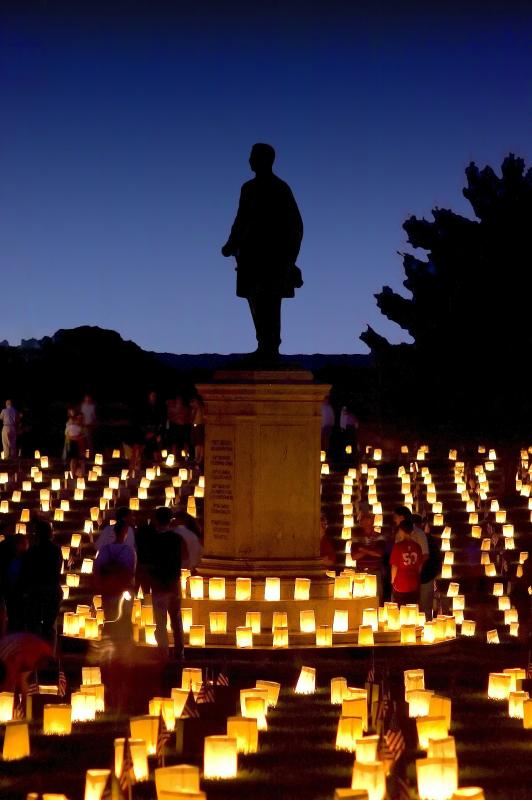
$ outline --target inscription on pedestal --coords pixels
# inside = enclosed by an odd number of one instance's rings
[[[220,426],[213,437],[207,444],[207,466],[209,499],[207,513],[207,523],[209,531],[209,539],[214,543],[217,552],[229,552],[232,545],[233,533],[232,529],[233,521],[234,477],[235,460],[234,445],[234,431],[226,426]]]

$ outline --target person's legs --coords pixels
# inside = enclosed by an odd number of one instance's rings
[[[5,425],[2,429],[2,448],[6,459],[10,457],[9,448],[10,444],[9,439],[9,430]]]
[[[7,590],[5,596],[5,604],[7,619],[6,629],[8,633],[22,632],[25,628],[26,622],[26,606],[25,599],[19,591]],[[33,616],[31,624],[37,625]]]
[[[414,604],[418,603],[419,597],[418,592],[398,592],[393,588],[392,595],[392,600],[400,606],[410,604]]]
[[[369,574],[374,574],[376,578],[377,588],[377,598],[380,606],[383,604],[383,585],[382,574],[380,571],[376,571]]]
[[[183,631],[181,609],[181,599],[177,590],[169,594],[168,612],[174,639],[174,654],[177,659],[181,659],[183,654]]]
[[[42,632],[43,638],[51,643],[55,644],[56,632],[55,626],[60,606],[61,596],[56,589],[50,589],[43,592],[42,611]]]
[[[425,613],[426,620],[432,620],[433,612],[434,588],[434,581],[432,580],[425,583],[420,583],[420,593],[419,600],[420,610]]]
[[[116,620],[118,612],[119,596],[116,595],[102,594],[102,607],[104,614],[104,633],[114,639]]]
[[[154,622],[156,627],[155,632],[155,636],[159,649],[166,654],[168,653],[168,638],[166,626],[167,624],[167,617],[170,595],[168,592],[152,593],[152,599]]]

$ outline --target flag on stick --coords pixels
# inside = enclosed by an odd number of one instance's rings
[[[200,688],[196,701],[197,704],[204,703],[212,703],[215,701],[214,690],[213,686],[205,681],[203,681]]]
[[[406,747],[404,736],[397,721],[396,711],[394,703],[394,708],[392,712],[389,725],[382,738],[380,759],[392,765],[395,764],[400,758]]]
[[[391,696],[388,682],[383,680],[380,686],[379,694],[374,716],[373,723],[378,732],[382,733],[391,705]]]
[[[161,709],[159,716],[156,749],[156,756],[160,767],[165,765],[165,746],[169,739],[170,739],[171,733],[167,728],[163,716]]]
[[[35,670],[33,680],[27,684],[26,696],[35,695],[39,693],[38,678],[37,670],[36,672]]]
[[[113,800],[113,792],[114,770],[114,762],[113,762],[110,773],[102,793],[99,800]]]
[[[65,698],[67,691],[67,683],[66,676],[60,664],[59,663],[58,684],[58,693],[60,697]]]
[[[365,684],[365,687],[367,695],[368,717],[368,723],[371,728],[373,725],[373,721],[378,709],[379,687],[375,682],[375,675],[374,664],[369,669]]]
[[[199,718],[199,714],[192,690],[190,690],[186,701],[181,714],[181,718]]]
[[[124,746],[121,771],[118,780],[119,785],[122,795],[131,800],[132,790],[132,784],[134,780],[133,760],[132,757],[129,736],[127,735],[124,742]]]
[[[215,683],[216,685],[225,686],[229,686],[229,680],[227,675],[225,671],[220,671],[216,679]]]

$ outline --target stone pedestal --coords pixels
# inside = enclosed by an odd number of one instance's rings
[[[268,576],[290,577],[303,576],[312,578],[315,588],[324,578],[324,570],[319,554],[320,530],[320,450],[321,404],[330,387],[314,384],[311,372],[295,371],[218,372],[213,383],[197,386],[205,404],[205,552],[200,571],[205,576],[245,577],[260,578]]]

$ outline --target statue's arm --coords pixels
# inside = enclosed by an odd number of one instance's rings
[[[290,188],[288,186],[288,208],[290,240],[291,257],[295,263],[299,253],[303,236],[303,221],[296,201]]]

